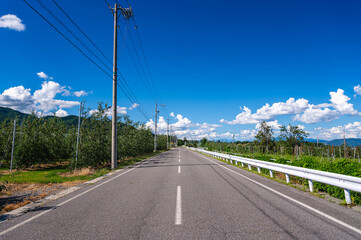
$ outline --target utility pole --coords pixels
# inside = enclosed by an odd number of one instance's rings
[[[78,125],[77,140],[76,154],[75,165],[75,169],[76,171],[78,156],[79,140],[80,138],[80,128],[81,116],[82,102],[80,102],[79,112]]]
[[[113,59],[113,87],[112,110],[112,142],[111,165],[111,169],[116,169],[117,167],[117,42],[118,22],[118,10],[120,10],[120,14],[124,17],[125,20],[129,20],[133,15],[133,13],[131,7],[127,8],[122,8],[120,5],[116,4],[115,5],[114,9],[111,8],[114,18],[114,36]]]
[[[16,125],[16,120],[14,120],[14,124],[13,137],[12,148],[11,157],[10,172],[12,172],[13,162],[14,147],[15,141]]]
[[[155,108],[155,128],[154,143],[154,152],[158,151],[157,150],[157,120],[159,111],[158,111],[157,107],[157,103],[156,101]]]
[[[169,136],[169,117],[167,120],[167,149],[171,148],[170,147]]]

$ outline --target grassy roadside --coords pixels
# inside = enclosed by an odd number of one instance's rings
[[[75,181],[88,181],[106,174],[110,172],[111,170],[109,166],[97,169],[84,168],[73,172],[74,173],[69,173],[69,169],[67,165],[63,165],[61,166],[56,166],[43,169],[39,170],[19,171],[10,174],[0,175],[0,183],[5,181],[9,183],[44,183],[42,184],[51,183],[59,183]],[[132,158],[126,159],[127,160],[118,161],[118,169],[120,169],[161,153],[159,150],[158,152]]]
[[[327,192],[320,189],[317,186],[314,181],[314,192],[309,192],[308,185],[308,180],[298,177],[290,176],[290,183],[286,183],[285,174],[283,173],[274,171],[273,173],[274,177],[272,179],[269,175],[269,169],[261,169],[261,173],[258,173],[257,169],[253,166],[250,171],[247,164],[244,164],[244,167],[241,166],[241,164],[237,164],[231,163],[227,160],[219,159],[203,153],[199,153],[201,154],[214,159],[225,163],[231,165],[235,166],[249,172],[251,172],[273,180],[290,186],[298,189],[302,191],[308,192],[312,195],[321,198],[326,198],[328,201],[337,203],[345,206],[351,208],[355,208],[356,212],[361,212],[360,204],[355,199],[354,195],[359,193],[352,192],[351,194],[352,204],[346,204],[345,199],[344,201],[344,196],[338,197],[340,196],[333,196]],[[331,186],[330,187],[336,188],[338,187]],[[340,188],[342,191],[344,190]]]
[[[69,188],[104,175],[112,171],[108,165],[97,169],[85,168],[70,172],[67,164],[62,165],[54,166],[47,166],[46,168],[31,170],[24,170],[0,175],[0,215],[18,208],[41,199],[47,196],[52,195]],[[118,161],[118,169],[121,169],[161,153],[165,151],[158,151],[158,152]],[[1,173],[5,173],[3,169]]]

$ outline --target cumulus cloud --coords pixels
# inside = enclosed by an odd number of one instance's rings
[[[323,121],[331,121],[345,115],[356,116],[361,114],[354,108],[353,104],[349,102],[350,98],[344,94],[344,90],[339,89],[335,92],[330,92],[331,99],[329,99],[330,103],[323,103],[315,105],[314,104],[310,104],[308,100],[301,98],[297,100],[290,98],[285,102],[278,102],[271,105],[267,103],[253,114],[251,109],[245,106],[241,109],[241,113],[239,113],[234,120],[230,121],[222,119],[219,122],[232,125],[237,124],[257,124],[263,121],[275,120],[276,116],[287,115],[293,115],[293,120],[308,123],[315,123]],[[359,91],[357,86],[353,89],[357,92]]]
[[[87,92],[83,90],[79,91],[74,91],[72,94],[77,97],[88,96],[86,95],[93,93],[91,92]]]
[[[41,86],[41,89],[36,90],[32,96],[30,87],[28,89],[23,86],[18,86],[7,89],[0,95],[0,106],[10,108],[22,112],[26,113],[30,113],[33,111],[40,112],[45,115],[48,115],[51,111],[59,109],[67,108],[71,108],[75,106],[79,105],[79,102],[56,99],[56,95],[63,93],[67,91],[64,86],[61,86],[60,84],[53,81],[44,81]]]
[[[48,79],[48,75],[43,72],[39,72],[38,74],[37,72],[38,77],[45,79]]]
[[[282,125],[277,121],[279,120],[275,120],[273,121],[269,121],[265,123],[272,128],[274,130],[278,130],[280,129],[280,125]],[[261,123],[257,123],[255,127],[257,129],[259,129],[261,125]]]
[[[65,117],[69,115],[68,112],[67,112],[64,110],[63,109],[59,109],[55,114],[55,116],[60,117]]]
[[[117,106],[117,115],[123,115],[127,114],[127,109],[128,109],[127,107],[123,107]],[[112,109],[111,107],[104,113],[109,117],[113,116],[112,115]],[[89,111],[89,114],[92,115],[96,113],[98,113],[98,109],[94,109]]]
[[[310,105],[308,109],[305,110],[302,114],[298,114],[292,118],[294,121],[298,121],[306,123],[315,123],[323,121],[327,122],[331,121],[340,117],[341,115],[338,111],[327,108],[321,109],[314,105]]]
[[[353,104],[349,103],[350,98],[344,94],[344,90],[340,89],[338,89],[337,92],[330,92],[330,94],[331,98],[330,101],[335,109],[342,114],[353,115],[359,114],[358,111],[355,110],[353,106]]]
[[[317,136],[318,136],[323,139],[337,139],[343,138],[343,131],[345,131],[345,137],[348,138],[361,138],[361,122],[356,122],[352,123],[349,123],[343,126],[337,126],[329,128],[327,128],[319,127],[314,129],[316,132]]]
[[[353,87],[355,94],[354,96],[356,97],[356,95],[361,95],[361,86],[359,85],[355,86],[354,85],[354,89]]]
[[[25,30],[25,26],[22,22],[22,20],[15,15],[11,14],[7,14],[0,17],[0,28],[6,28],[18,31],[23,31]]]
[[[198,140],[202,138],[213,139],[219,138],[221,136],[217,132],[217,128],[222,126],[217,124],[201,123],[194,123],[188,118],[180,114],[175,115],[174,113],[170,115],[174,118],[175,122],[170,124],[169,127],[170,131],[173,133],[179,138],[198,139]],[[167,131],[167,124],[166,119],[162,116],[160,116],[157,122],[157,132],[164,135]],[[154,121],[155,120],[151,119],[144,125],[148,128],[154,131],[155,125]]]
[[[170,115],[171,117],[175,117],[175,116],[174,112],[171,112]]]

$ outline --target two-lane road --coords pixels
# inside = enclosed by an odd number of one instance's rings
[[[307,193],[202,155],[183,148],[178,148],[152,158],[132,168],[122,171],[94,184],[81,189],[27,214],[0,224],[0,239],[6,239],[271,239],[361,239],[361,218],[361,214],[346,208],[312,196]]]

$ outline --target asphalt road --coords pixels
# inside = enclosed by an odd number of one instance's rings
[[[115,174],[108,178],[74,192],[41,208],[0,224],[0,239],[165,239],[326,239],[361,239],[361,214],[341,206],[313,196],[307,193],[258,175],[199,154],[183,148],[178,148],[154,157],[143,163]]]

